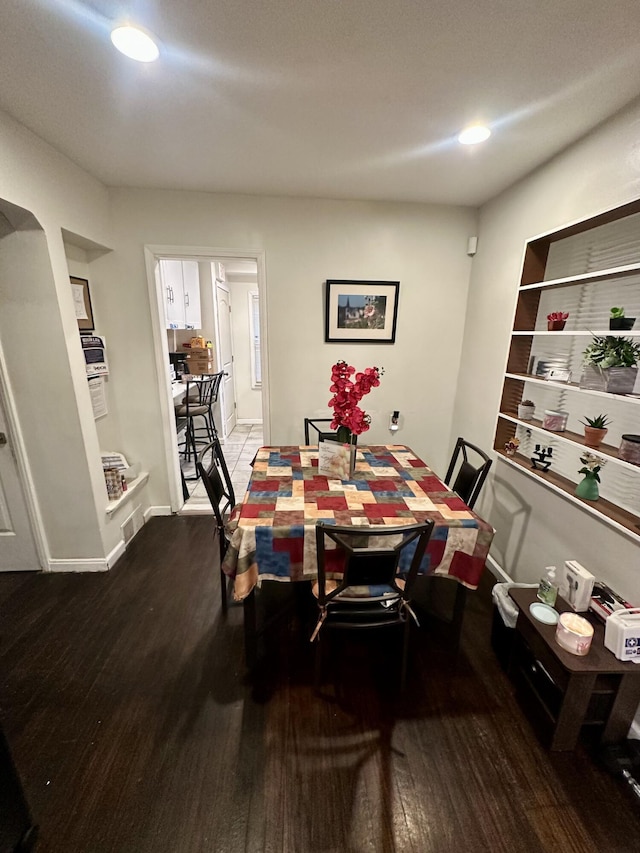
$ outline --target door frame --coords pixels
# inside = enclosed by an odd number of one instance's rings
[[[164,325],[164,296],[160,282],[156,280],[154,268],[156,261],[167,258],[207,262],[229,258],[255,261],[257,266],[257,280],[260,305],[260,325],[261,343],[265,356],[263,363],[262,404],[264,440],[267,445],[270,439],[270,423],[267,324],[267,290],[265,256],[264,251],[251,249],[238,249],[144,244],[144,254],[150,302],[154,352],[160,406],[162,417],[162,429],[166,468],[169,486],[171,512],[178,512],[184,504],[181,481],[177,435],[174,427],[173,402],[169,377],[169,355],[166,332]]]
[[[18,477],[23,495],[36,553],[39,564],[36,570],[50,571],[49,552],[42,519],[35,495],[35,486],[28,461],[28,456],[19,424],[14,396],[12,391],[3,348],[0,340],[0,402],[5,420],[9,443],[16,466]]]

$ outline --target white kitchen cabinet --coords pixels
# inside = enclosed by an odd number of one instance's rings
[[[201,324],[200,293],[198,265],[197,261],[186,261],[170,259],[164,259],[159,261],[160,276],[163,288],[165,309],[166,329],[199,329]]]

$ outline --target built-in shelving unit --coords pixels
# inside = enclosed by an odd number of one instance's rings
[[[499,458],[628,535],[640,539],[640,468],[618,457],[621,433],[640,433],[640,386],[630,395],[618,395],[579,387],[582,355],[593,336],[619,335],[640,340],[640,200],[531,240],[526,247],[494,445]],[[596,502],[585,501],[574,494],[581,466],[580,457],[588,448],[612,463],[601,471],[601,498]],[[605,442],[596,450],[586,447],[581,420],[604,412],[612,422]],[[610,331],[608,320],[610,307],[624,305],[627,315],[638,318],[631,331]],[[567,430],[555,433],[542,427],[545,408],[569,412]],[[532,468],[531,457],[536,444],[553,447],[553,461],[548,473]],[[548,331],[546,316],[553,311],[569,311],[569,318],[563,331]],[[571,371],[569,383],[544,378],[548,363]],[[537,406],[533,421],[518,418],[518,404],[529,397]],[[504,444],[515,435],[521,440],[516,456],[506,456]]]
[[[105,509],[106,516],[111,515],[124,504],[126,504],[142,487],[148,480],[149,476],[149,472],[141,472],[137,477],[128,483],[127,490],[123,492],[122,496],[115,500],[109,502]]]

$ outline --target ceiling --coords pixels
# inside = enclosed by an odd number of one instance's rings
[[[119,0],[2,0],[0,7],[0,107],[107,185],[228,192],[480,205],[640,95],[640,2],[633,0],[401,0]],[[162,57],[154,64],[138,64],[116,52],[108,40],[111,24],[128,17],[159,37]],[[459,146],[454,137],[463,127],[479,120],[493,127],[491,139],[477,147]]]

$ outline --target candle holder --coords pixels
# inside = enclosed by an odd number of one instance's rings
[[[531,458],[532,466],[533,469],[545,472],[549,470],[551,464],[553,451],[552,447],[547,447],[536,444],[534,453]]]

